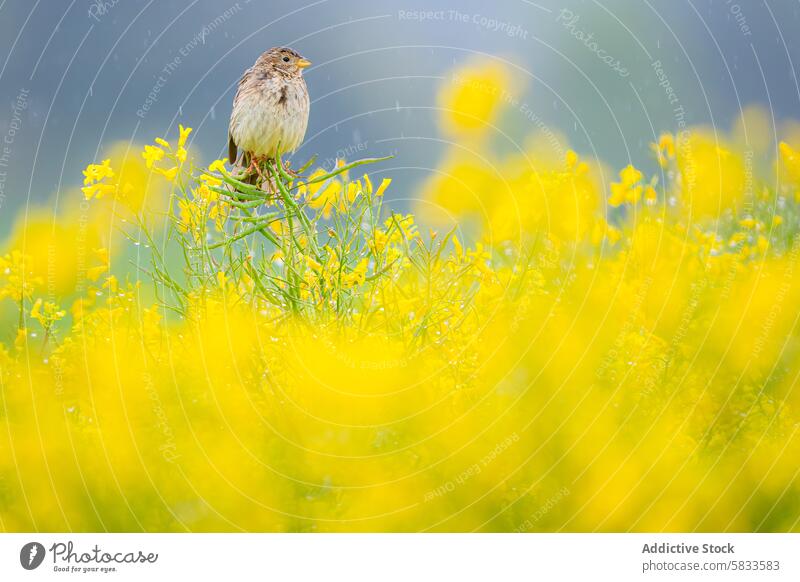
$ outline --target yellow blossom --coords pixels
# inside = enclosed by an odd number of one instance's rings
[[[93,250],[93,253],[100,263],[101,264],[87,269],[87,278],[93,281],[95,281],[104,273],[108,271],[109,265],[109,253],[107,248],[103,248]]]
[[[345,287],[352,287],[362,285],[364,284],[366,277],[366,273],[368,265],[368,259],[364,258],[353,268],[353,270],[343,276],[343,283]]]
[[[690,133],[675,150],[678,170],[682,178],[680,182],[680,194],[684,211],[697,217],[704,216],[716,216],[726,208],[738,209],[744,196],[747,180],[746,170],[743,157],[732,150],[713,133],[699,130]]]
[[[485,134],[495,121],[507,99],[510,90],[511,74],[501,63],[481,60],[476,60],[455,71],[449,81],[443,87],[439,97],[442,125],[448,133],[461,136],[479,136]]]
[[[644,187],[639,183],[643,177],[642,173],[631,165],[629,165],[619,172],[620,182],[611,184],[611,195],[608,200],[610,205],[615,207],[625,203],[629,203],[635,205],[640,201]]]
[[[84,185],[86,185],[101,181],[108,178],[109,179],[114,177],[114,172],[110,165],[111,161],[110,159],[106,159],[100,164],[89,164],[83,172],[84,176]]]
[[[146,161],[146,168],[152,168],[153,164],[163,158],[165,154],[164,150],[158,147],[153,146],[149,145],[145,145],[143,150],[142,156]]]
[[[653,186],[648,184],[645,188],[644,193],[644,197],[645,201],[648,205],[652,205],[656,204],[657,200],[657,191]]]
[[[99,199],[107,195],[112,196],[117,192],[117,188],[115,185],[103,183],[96,183],[81,188],[82,191],[86,200],[90,200],[94,198]]]
[[[343,190],[342,182],[336,180],[331,180],[321,191],[317,188],[313,188],[317,184],[309,185],[309,189],[313,197],[309,201],[309,206],[314,209],[320,209],[324,218],[328,219],[336,205],[339,198]]]
[[[227,158],[221,158],[223,159],[218,159],[212,162],[209,166],[209,172],[217,172],[223,175],[227,175],[226,163],[228,162]]]
[[[384,178],[375,193],[375,197],[382,197],[387,189],[390,185],[392,181],[390,178]]]
[[[177,166],[167,169],[155,168],[156,172],[157,172],[163,176],[169,181],[172,182],[176,179],[178,172],[179,168]]]
[[[65,311],[60,309],[55,303],[49,302],[45,302],[40,298],[34,302],[30,312],[30,317],[38,322],[46,329],[50,329],[52,325],[61,319],[66,315]]]
[[[388,242],[389,238],[385,231],[381,229],[376,229],[373,234],[373,239],[367,242],[374,254],[380,254],[385,249]]]
[[[790,181],[791,181],[796,185],[800,185],[800,153],[785,142],[780,142],[779,146],[780,158],[783,166]]]
[[[659,139],[658,143],[651,144],[651,148],[656,155],[657,161],[662,168],[666,168],[670,160],[672,160],[675,156],[675,147],[673,135],[668,133],[662,133]]]
[[[181,124],[179,124],[179,131],[178,148],[180,149],[185,147],[186,142],[189,135],[192,131],[192,128],[186,128]]]
[[[643,176],[641,172],[629,164],[629,165],[619,172],[622,184],[626,187],[630,187],[642,180]]]

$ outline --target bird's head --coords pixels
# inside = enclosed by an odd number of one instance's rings
[[[270,66],[287,75],[300,75],[305,68],[312,64],[293,49],[285,47],[274,47],[264,53],[259,59],[259,63]]]

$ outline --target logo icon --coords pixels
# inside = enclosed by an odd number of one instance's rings
[[[29,542],[23,546],[20,552],[20,562],[23,568],[27,570],[33,570],[40,566],[45,557],[45,549],[43,545],[37,542]]]

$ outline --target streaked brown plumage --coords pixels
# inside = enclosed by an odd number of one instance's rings
[[[307,88],[301,71],[311,64],[295,51],[285,47],[274,47],[262,54],[251,68],[246,71],[240,81],[233,105],[229,128],[229,160],[232,165],[238,162],[245,167],[251,166],[262,160],[275,158],[280,147],[281,153],[294,151],[302,143],[307,127],[310,104]],[[241,160],[237,159],[241,150]]]

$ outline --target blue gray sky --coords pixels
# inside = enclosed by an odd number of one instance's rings
[[[444,146],[436,121],[436,90],[451,68],[476,54],[504,60],[523,80],[522,108],[505,117],[510,139],[521,139],[541,124],[562,132],[578,152],[593,153],[617,166],[643,157],[655,131],[676,130],[678,105],[687,123],[708,123],[726,131],[744,105],[761,104],[773,114],[776,123],[800,115],[800,92],[794,65],[800,62],[798,1],[668,0],[534,1],[350,0],[195,0],[190,2],[129,0],[0,0],[0,163],[4,160],[0,222],[5,226],[26,203],[47,201],[56,189],[79,186],[81,168],[117,140],[151,141],[155,136],[175,135],[178,122],[194,127],[193,144],[207,160],[224,155],[230,106],[238,77],[268,46],[291,45],[315,63],[305,74],[313,102],[308,135],[297,157],[374,156],[394,153],[397,157],[382,169],[395,177],[394,195],[403,199],[436,164]]]

